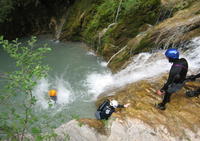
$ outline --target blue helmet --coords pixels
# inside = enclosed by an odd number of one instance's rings
[[[176,59],[180,58],[179,57],[179,53],[177,49],[170,48],[172,49],[168,49],[165,53],[165,56],[169,58]]]

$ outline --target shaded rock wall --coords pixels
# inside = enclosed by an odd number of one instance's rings
[[[35,35],[48,33],[52,33],[54,34],[55,27],[60,25],[59,24],[63,22],[59,20],[64,16],[68,8],[74,1],[75,0],[56,0],[58,1],[51,0],[45,1],[47,0],[28,0],[26,1],[22,0],[16,1],[18,0],[11,0],[12,6],[9,13],[5,19],[7,20],[2,21],[0,24],[0,35],[2,35],[6,38],[9,39],[13,39],[25,36],[31,35]],[[52,22],[52,18],[54,18],[54,23]]]

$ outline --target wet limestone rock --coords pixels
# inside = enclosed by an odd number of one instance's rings
[[[132,125],[134,128],[134,120],[139,120],[142,125],[148,127],[154,131],[156,131],[151,133],[158,138],[154,140],[162,140],[166,141],[177,140],[200,140],[200,116],[199,112],[200,104],[200,100],[198,97],[190,98],[185,97],[185,91],[190,89],[194,89],[200,86],[200,82],[187,83],[183,89],[176,93],[172,95],[171,102],[167,104],[167,108],[164,112],[159,110],[154,107],[155,103],[160,103],[163,97],[156,95],[156,90],[160,89],[165,81],[167,76],[164,76],[162,80],[145,80],[131,84],[120,90],[113,96],[109,96],[108,98],[113,98],[117,100],[121,103],[131,103],[131,107],[124,109],[120,109],[119,113],[113,114],[113,117],[124,119],[130,118],[133,123]],[[99,99],[100,100],[104,99],[108,97],[104,97]],[[144,136],[137,135],[142,139]],[[157,139],[161,137],[163,139]]]
[[[92,120],[85,121],[86,122],[89,124],[87,125],[86,123],[85,125],[83,120],[82,122],[74,120],[72,120],[69,122],[65,124],[64,124],[55,130],[55,133],[59,136],[57,136],[56,140],[63,141],[67,140],[74,141],[102,141],[106,139],[105,135],[101,134],[95,129],[91,127],[91,123],[92,124],[97,128],[99,128],[95,126],[98,125],[99,125],[99,121],[95,120],[97,121],[90,119]]]
[[[185,95],[185,91],[195,89],[200,87],[200,82],[188,82],[185,87],[178,92],[172,95],[171,102],[167,105],[167,109],[164,111],[159,110],[154,107],[154,103],[159,103],[162,99],[162,97],[156,94],[156,90],[160,89],[162,85],[166,80],[167,76],[165,75],[161,78],[154,78],[148,80],[144,80],[130,84],[118,90],[115,89],[115,94],[111,96],[109,92],[98,99],[97,104],[98,105],[105,99],[110,98],[118,100],[122,104],[128,103],[132,104],[127,108],[118,109],[116,113],[113,113],[111,117],[108,121],[104,122],[98,120],[92,119],[81,119],[78,121],[73,120],[63,125],[55,130],[58,135],[57,139],[62,141],[68,137],[70,141],[148,141],[200,141],[200,116],[199,111],[200,105],[200,101],[199,97],[187,98]]]

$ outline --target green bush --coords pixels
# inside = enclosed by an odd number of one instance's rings
[[[6,21],[10,20],[8,16],[11,11],[13,8],[13,1],[11,0],[1,0],[0,3],[0,23],[2,23]]]
[[[101,4],[97,7],[96,8],[96,12],[94,16],[91,20],[87,26],[85,31],[84,32],[84,37],[89,38],[91,41],[96,34],[98,30],[99,31],[106,27],[110,24],[114,22],[118,6],[120,1],[118,0],[104,0],[102,4]]]
[[[51,49],[45,46],[39,48],[35,46],[36,38],[34,37],[25,44],[21,44],[17,39],[11,42],[3,39],[3,37],[0,37],[0,47],[4,47],[3,48],[15,62],[17,69],[12,72],[7,72],[3,78],[6,82],[6,87],[2,91],[5,93],[1,93],[0,106],[4,111],[0,113],[0,139],[4,140],[18,140],[22,141],[25,140],[27,134],[30,132],[35,136],[40,136],[42,130],[38,127],[34,127],[33,123],[38,121],[38,116],[34,112],[33,107],[37,101],[35,97],[33,96],[32,91],[37,81],[46,76],[49,68],[48,66],[42,64],[42,59],[46,56],[44,56],[47,52],[51,50]]]

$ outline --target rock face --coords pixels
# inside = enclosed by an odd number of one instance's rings
[[[74,120],[73,120],[65,124],[64,124],[55,130],[55,133],[58,134],[57,140],[62,141],[69,139],[71,141],[94,141],[105,140],[106,137],[97,132],[95,129],[91,128],[87,125],[81,125],[78,121]],[[98,124],[98,121],[96,121],[96,124]],[[92,119],[91,120],[92,122]]]
[[[164,83],[165,76],[160,80],[156,79],[152,80],[146,80],[134,83],[127,86],[117,91],[115,95],[111,96],[105,96],[100,98],[97,102],[99,102],[106,98],[113,98],[117,100],[121,103],[131,103],[130,107],[123,109],[119,109],[116,114],[115,112],[112,116],[108,123],[104,123],[104,128],[102,122],[92,119],[82,119],[78,121],[80,122],[74,120],[67,123],[56,129],[56,132],[59,136],[60,140],[64,138],[64,134],[69,135],[71,141],[148,141],[189,141],[187,140],[196,141],[200,141],[200,116],[199,112],[200,104],[200,99],[197,97],[191,98],[187,98],[184,94],[186,90],[194,88],[200,86],[200,83],[198,82],[187,83],[185,87],[177,93],[172,95],[171,102],[167,104],[167,108],[165,111],[161,111],[155,108],[154,104],[161,101],[161,97],[155,94],[156,90],[160,88],[162,83]]]

